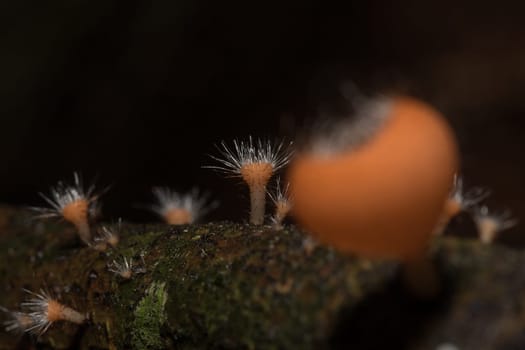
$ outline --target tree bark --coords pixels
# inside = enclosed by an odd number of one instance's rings
[[[433,245],[432,258],[445,290],[434,300],[420,301],[406,292],[401,281],[398,264],[391,261],[371,261],[339,254],[330,248],[319,246],[312,250],[305,234],[291,225],[277,231],[269,227],[226,222],[179,226],[122,224],[120,245],[115,249],[99,252],[83,245],[77,238],[73,227],[53,222],[31,222],[24,212],[6,207],[0,210],[0,305],[15,311],[28,296],[21,288],[36,291],[46,287],[61,303],[91,317],[83,326],[57,321],[40,338],[0,332],[0,349],[25,348],[48,349],[305,349],[387,348],[432,349],[447,341],[462,349],[496,349],[522,341],[522,321],[525,299],[517,296],[525,295],[524,253],[502,247],[482,245],[473,240],[439,239]],[[108,271],[107,265],[114,260],[120,262],[124,257],[133,259],[133,275],[128,281]]]

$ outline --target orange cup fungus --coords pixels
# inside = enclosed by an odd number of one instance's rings
[[[439,112],[422,102],[410,97],[395,97],[381,103],[381,107],[373,109],[372,113],[384,113],[380,123],[360,144],[327,154],[304,152],[297,155],[289,170],[290,191],[294,201],[293,213],[295,218],[320,241],[331,245],[341,251],[356,253],[366,257],[393,258],[405,261],[418,260],[424,257],[429,239],[444,210],[458,164],[458,150],[453,132]]]

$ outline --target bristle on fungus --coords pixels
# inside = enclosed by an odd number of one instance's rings
[[[177,225],[190,224],[197,221],[217,206],[217,201],[210,202],[208,193],[201,194],[197,188],[194,188],[191,192],[184,194],[179,193],[165,187],[154,187],[152,191],[156,198],[158,203],[149,207],[151,210],[163,218],[165,222],[171,225]]]
[[[128,259],[124,256],[121,263],[115,260],[108,265],[108,271],[112,272],[126,280],[131,278],[135,274],[146,273],[146,264],[144,260],[143,254],[140,255],[142,265],[136,266],[133,262],[133,258]]]
[[[210,156],[222,165],[216,166],[205,166],[225,173],[240,177],[247,183],[250,191],[250,223],[258,225],[262,224],[264,220],[266,197],[266,187],[270,179],[277,171],[285,166],[290,160],[292,153],[290,145],[285,147],[283,143],[274,144],[268,141],[263,141],[259,139],[254,142],[251,136],[247,141],[233,141],[233,148],[228,147],[223,141],[218,149],[222,157]]]
[[[109,247],[116,248],[120,241],[120,236],[122,220],[119,217],[118,223],[116,227],[101,226],[98,230],[98,234],[96,238],[95,236],[94,243],[91,245],[95,250],[104,251]]]
[[[134,271],[133,270],[133,260],[131,257],[129,260],[125,257],[123,257],[123,261],[122,262],[118,262],[115,260],[108,266],[108,270],[120,276],[125,279],[130,279],[132,276]]]
[[[464,188],[463,178],[459,175],[455,173],[453,182],[453,186],[448,198],[446,199],[443,212],[434,230],[434,235],[441,235],[443,234],[451,219],[462,212],[469,211],[490,195],[490,191],[484,188],[479,187],[475,187],[465,191]]]
[[[317,123],[313,129],[313,134],[308,137],[309,141],[304,146],[307,152],[322,157],[358,149],[377,133],[389,119],[389,114],[388,112],[392,105],[392,99],[387,97],[379,97],[371,99],[364,97],[359,97],[359,104],[355,106],[358,112],[350,118],[347,116],[337,121],[330,119],[323,119]]]
[[[292,209],[292,202],[289,196],[288,190],[289,188],[289,183],[287,183],[283,190],[281,187],[280,178],[277,178],[275,192],[270,192],[268,193],[271,199],[275,206],[274,214],[271,219],[273,224],[275,228],[280,229],[282,228],[282,222]]]
[[[103,192],[95,193],[95,188],[93,184],[85,190],[80,176],[75,171],[73,185],[68,185],[60,181],[57,185],[51,188],[49,197],[40,192],[41,197],[52,207],[48,208],[33,207],[32,209],[37,213],[36,218],[41,218],[60,217],[73,224],[77,229],[79,235],[83,242],[89,245],[92,240],[92,235],[90,227],[90,216],[98,209],[96,201]]]
[[[428,242],[441,214],[458,166],[458,152],[454,135],[444,118],[427,104],[409,97],[394,97],[389,99],[382,98],[377,102],[366,108],[366,114],[374,121],[361,133],[352,126],[352,132],[339,131],[339,135],[358,135],[357,140],[339,140],[331,151],[326,137],[322,137],[322,147],[311,146],[296,156],[288,174],[291,194],[294,200],[293,216],[320,241],[329,244],[342,251],[356,253],[368,257],[395,258],[407,261],[422,259],[425,255]],[[361,118],[357,118],[359,125],[369,125]]]
[[[34,293],[28,290],[24,290],[27,292],[34,296],[34,297],[22,303],[21,306],[33,320],[33,325],[26,330],[26,331],[41,335],[46,332],[49,327],[55,322],[60,321],[66,321],[78,324],[82,324],[87,320],[86,316],[71,308],[60,303],[55,299],[51,297],[49,293],[41,289],[39,293]]]
[[[8,318],[8,319],[3,322],[4,328],[6,332],[9,332],[19,334],[26,332],[34,325],[34,321],[30,314],[23,312],[15,311],[11,311],[3,307],[0,307],[0,311],[4,312]]]
[[[490,195],[490,191],[484,188],[478,187],[471,188],[467,191],[464,190],[463,178],[460,175],[456,174],[454,178],[453,188],[446,202],[445,209],[445,213],[448,217],[452,217],[460,213],[460,212],[468,210],[474,207]]]
[[[514,219],[509,211],[505,211],[500,213],[491,213],[486,205],[474,209],[472,215],[478,231],[479,238],[482,243],[488,244],[492,243],[500,232],[509,229],[516,225],[518,221]]]

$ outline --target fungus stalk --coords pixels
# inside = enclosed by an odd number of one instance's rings
[[[274,170],[272,165],[269,163],[254,163],[245,165],[241,170],[241,175],[244,181],[248,184],[250,192],[250,223],[257,225],[261,225],[264,221],[266,202],[266,189],[268,182],[272,175]]]
[[[266,198],[266,186],[260,188],[259,187],[255,188],[250,188],[250,200],[251,204],[250,211],[250,223],[257,225],[263,224],[265,212]]]

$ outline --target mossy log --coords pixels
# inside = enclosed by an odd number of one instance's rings
[[[330,248],[312,245],[303,233],[294,227],[275,230],[268,226],[255,226],[225,222],[184,226],[150,225],[122,225],[120,243],[116,249],[100,252],[80,244],[73,229],[66,224],[31,222],[25,213],[4,207],[0,212],[0,274],[2,278],[0,304],[14,311],[28,295],[22,289],[37,291],[45,287],[65,304],[90,315],[90,321],[81,326],[57,321],[41,337],[0,332],[0,349],[26,348],[45,349],[367,349],[382,348],[433,349],[443,343],[453,343],[460,349],[508,349],[525,344],[525,273],[525,254],[502,247],[481,245],[475,241],[451,239],[437,240],[432,249],[432,255],[444,287],[442,295],[435,300],[422,302],[405,292],[399,277],[399,265],[391,261],[371,261],[339,254]],[[140,269],[128,280],[108,271],[108,264],[123,257],[131,258]]]

